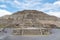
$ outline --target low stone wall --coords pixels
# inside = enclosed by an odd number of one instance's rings
[[[50,30],[51,29],[42,28],[44,29],[39,28],[37,29],[17,29],[13,30],[13,34],[16,35],[49,35],[51,33]]]

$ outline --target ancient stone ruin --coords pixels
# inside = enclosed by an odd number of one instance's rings
[[[60,19],[54,16],[51,16],[43,12],[34,10],[26,10],[22,11],[19,11],[11,15],[2,17],[0,19],[0,24],[2,24],[1,27],[3,25],[8,28],[14,28],[13,33],[11,34],[20,35],[46,35],[51,34],[51,28],[57,28],[56,24],[57,26],[58,24]],[[60,24],[59,23],[59,25],[60,25]]]

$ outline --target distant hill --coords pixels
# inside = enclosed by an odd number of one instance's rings
[[[8,15],[1,17],[0,18],[0,27],[20,27],[18,28],[25,27],[42,27],[51,28],[55,28],[60,27],[60,18],[58,18],[54,16],[49,15],[41,11],[33,10],[22,10],[24,11],[19,11],[12,14],[13,15]]]

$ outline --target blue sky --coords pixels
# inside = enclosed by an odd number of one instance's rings
[[[0,0],[0,16],[9,15],[15,12],[25,10],[35,10],[42,11],[50,15],[54,15],[55,16],[60,17],[60,0]]]

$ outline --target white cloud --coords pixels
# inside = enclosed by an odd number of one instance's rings
[[[60,1],[57,1],[53,4],[59,6],[60,6]]]
[[[14,2],[16,5],[20,5],[22,3],[18,2],[20,1],[14,0]]]
[[[1,8],[6,8],[8,6],[4,5],[0,5]]]
[[[47,3],[43,4],[41,9],[40,10],[45,12],[50,15],[54,15],[55,16],[60,17],[60,10],[59,12],[60,8],[59,10],[60,6],[60,1],[56,1],[53,3]]]
[[[60,12],[58,12],[56,11],[60,7],[60,1],[56,1],[54,3],[45,3],[45,4],[43,4],[41,3],[41,0],[24,0],[24,2],[20,2],[18,0],[14,0],[11,4],[13,7],[16,7],[16,8],[22,8],[22,9],[33,9],[33,8],[37,10],[40,10],[45,12],[45,11],[48,11],[48,12],[46,12],[47,14],[54,15],[58,17],[60,17]],[[41,5],[39,6],[39,5]],[[37,6],[37,7],[36,7]],[[49,10],[49,11],[48,10]]]
[[[6,10],[4,10],[0,9],[0,17],[6,15],[11,15],[12,13]]]
[[[41,0],[24,0],[23,2],[17,1],[19,0],[15,0],[12,2],[8,2],[10,3],[12,7],[17,8],[28,9],[29,9],[35,6],[36,5],[41,4],[41,1],[40,3]]]
[[[48,14],[53,15],[57,17],[60,17],[60,12],[48,12]]]
[[[56,15],[54,16],[60,17],[59,14],[60,16],[60,12],[58,12],[58,10],[60,7],[60,0],[56,1],[53,3],[44,3],[44,5],[41,1],[43,0],[25,0],[22,2],[21,2],[17,0],[12,0],[14,1],[10,0],[2,0],[0,1],[5,1],[6,3],[11,5],[12,8],[17,8],[19,10],[23,9],[21,10],[28,9],[34,9],[32,10],[36,9],[34,10],[39,10],[44,12],[47,11],[46,13],[52,15]],[[0,7],[7,7],[5,5],[1,5]],[[4,11],[5,11],[5,10],[4,9]]]
[[[46,4],[43,4],[41,9],[39,10],[44,11],[50,10],[54,8],[53,4],[49,3],[44,3]]]

